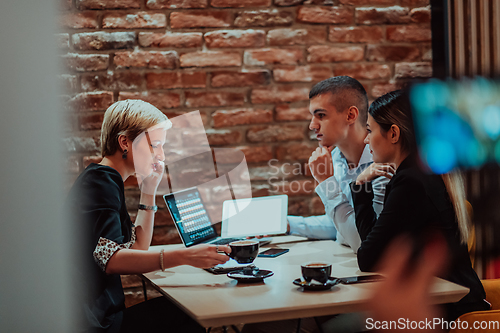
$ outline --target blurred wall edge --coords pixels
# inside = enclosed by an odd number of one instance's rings
[[[61,154],[62,111],[58,103],[57,76],[57,59],[54,34],[56,27],[56,4],[52,1],[25,0],[21,1],[2,1],[0,13],[0,64],[2,71],[0,78],[0,103],[1,107],[0,132],[0,192],[0,332],[74,332],[71,290],[78,287],[71,284],[69,273],[71,250],[70,223],[65,219],[61,209],[64,203],[61,177],[64,173]]]

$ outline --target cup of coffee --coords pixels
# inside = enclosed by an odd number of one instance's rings
[[[305,281],[309,283],[313,280],[317,281],[323,284],[327,282],[331,275],[331,271],[332,267],[330,263],[323,262],[317,261],[319,262],[309,262],[301,265],[301,269],[302,275]]]
[[[240,241],[236,241],[229,243],[230,249],[231,247],[231,252],[229,256],[241,264],[252,263],[257,256],[259,251],[259,242],[251,240],[242,240]]]

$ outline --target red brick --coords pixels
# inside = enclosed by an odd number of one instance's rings
[[[144,81],[143,75],[140,73],[127,71],[125,72],[112,72],[104,74],[86,75],[82,76],[81,80],[81,84],[82,90],[88,91],[93,90],[108,90],[112,91],[121,90],[136,90],[141,88]]]
[[[255,47],[261,47],[265,45],[265,41],[266,35],[265,31],[259,30],[251,30],[219,30],[205,33],[204,37],[207,47],[212,48],[217,48],[236,47],[240,48]]]
[[[81,130],[99,130],[101,129],[103,117],[104,113],[93,113],[95,114],[83,115],[85,116],[80,116],[78,120],[79,128]]]
[[[282,105],[277,105],[275,109],[276,116],[275,117],[277,121],[293,121],[310,120],[312,116],[311,115],[308,107],[290,107],[287,103]]]
[[[252,163],[265,162],[270,160],[273,158],[273,154],[272,147],[271,147],[267,145],[265,146],[251,146],[238,147],[238,149],[242,151],[244,153],[247,163]]]
[[[92,163],[96,163],[96,164],[101,162],[102,160],[102,156],[98,155],[94,155],[96,156],[84,156],[83,159],[83,168],[85,168]]]
[[[150,9],[179,9],[183,8],[187,9],[202,8],[206,8],[208,5],[208,0],[147,0],[146,7]]]
[[[429,5],[430,1],[431,0],[401,0],[401,5],[404,6],[414,7],[421,6],[425,6]]]
[[[69,93],[79,90],[78,81],[78,77],[75,75],[62,74],[58,76],[58,78],[60,82],[60,87],[62,91]]]
[[[58,3],[58,9],[62,11],[69,11],[72,7],[73,1],[71,0],[59,0]]]
[[[372,89],[371,91],[371,95],[374,99],[375,98],[379,97],[389,92],[400,89],[404,86],[404,84],[399,82],[389,82],[387,83],[380,83],[374,84]]]
[[[62,34],[55,34],[57,46],[60,50],[68,50],[69,48],[69,34],[65,33],[60,33]]]
[[[378,62],[391,61],[415,61],[421,59],[421,53],[419,48],[415,46],[408,46],[388,44],[381,45],[367,45],[367,60],[372,61]]]
[[[297,164],[299,170],[300,168],[300,163],[294,163],[294,165],[287,163],[280,163],[276,160],[269,163],[269,165],[263,166],[249,167],[249,173],[251,181],[275,181],[284,179],[288,179],[296,177],[300,175],[300,171],[301,170],[297,171]]]
[[[140,8],[141,4],[141,0],[75,0],[76,7],[81,10],[82,9],[125,9]]]
[[[68,158],[64,159],[64,164],[63,168],[65,171],[65,173],[73,174],[78,175],[81,171],[80,164],[81,166],[81,158],[78,156],[69,156]]]
[[[388,65],[384,64],[370,64],[366,63],[364,64],[344,64],[334,69],[334,74],[338,76],[341,75],[347,75],[359,80],[366,79],[388,79],[391,75],[391,71]]]
[[[75,111],[81,111],[85,110],[92,111],[99,111],[106,110],[114,101],[112,92],[89,92],[77,94],[68,101],[68,106]]]
[[[109,33],[101,31],[97,32],[87,33],[82,33],[74,34],[72,37],[73,46],[79,50],[100,50],[121,49],[132,48],[135,44],[135,32],[117,32]]]
[[[301,7],[298,11],[297,17],[297,21],[301,22],[310,23],[337,24],[350,24],[353,20],[353,16],[354,12],[352,8],[346,7]]]
[[[60,25],[64,28],[76,29],[80,29],[84,28],[93,29],[98,28],[98,23],[97,18],[98,12],[84,12],[82,13],[70,13],[60,16]]]
[[[137,99],[145,101],[155,106],[160,109],[166,109],[179,107],[181,105],[180,100],[180,93],[164,92],[148,92],[120,92],[118,98],[119,100],[130,99]]]
[[[139,276],[133,275],[121,275],[121,279],[123,288],[127,288],[138,287],[142,286],[141,279]],[[158,215],[155,215],[155,221],[157,216]],[[129,204],[126,205],[130,207],[132,206],[127,205]]]
[[[310,216],[309,206],[307,201],[302,199],[303,198],[295,198],[291,197],[288,203],[288,215],[306,216]],[[279,193],[274,191],[271,193],[273,194],[277,194]],[[273,185],[273,190],[274,190],[275,187]]]
[[[155,213],[154,224],[155,227],[160,226],[173,226],[174,224],[173,220],[168,210],[166,209],[157,209],[159,210]],[[156,201],[158,205],[159,204],[163,201],[163,198],[159,198],[157,197]],[[135,207],[139,204],[133,206],[127,205],[129,207]]]
[[[267,35],[267,39],[270,46],[284,46],[301,45],[305,45],[323,43],[326,41],[326,31],[324,27],[318,28],[308,28],[298,29],[286,28],[270,30]]]
[[[138,37],[139,45],[143,47],[154,47],[165,48],[169,47],[178,48],[189,48],[200,47],[203,42],[202,33],[175,33],[169,32],[165,33],[147,32],[140,32]]]
[[[395,79],[402,78],[427,78],[432,76],[432,67],[430,63],[419,62],[421,63],[397,63],[395,66]]]
[[[370,5],[374,6],[377,5],[392,5],[396,4],[397,0],[339,0],[339,3],[345,5],[351,5],[355,6]]]
[[[303,51],[300,49],[281,49],[265,48],[267,49],[247,50],[244,53],[244,61],[245,65],[256,66],[260,66],[272,64],[294,65],[303,62]]]
[[[217,92],[210,91],[196,92],[188,91],[185,92],[186,102],[187,107],[217,106],[239,106],[244,104],[245,100],[245,94],[236,92],[216,91]]]
[[[300,140],[304,139],[304,132],[305,128],[304,126],[290,125],[270,125],[266,126],[257,126],[250,128],[247,132],[247,140],[250,142],[272,142],[283,141]]]
[[[290,161],[307,161],[311,155],[313,151],[317,148],[317,145],[314,145],[306,143],[292,143],[290,144],[282,145],[277,148],[276,152],[278,160],[283,161],[289,160]]]
[[[271,195],[270,190],[269,192],[270,186],[269,184],[257,184],[251,183],[252,193],[252,197],[258,197],[267,196]]]
[[[222,146],[240,143],[242,140],[242,135],[239,131],[231,130],[226,130],[228,129],[221,130],[207,129],[206,132],[208,141],[211,146]]]
[[[327,67],[321,66],[316,66],[299,66],[287,67],[275,68],[273,71],[273,77],[276,82],[318,82],[326,79],[332,76],[332,69]]]
[[[200,52],[185,53],[180,56],[180,67],[220,67],[241,66],[241,54],[236,51],[198,51]]]
[[[424,28],[420,26],[412,25],[410,26],[391,26],[387,27],[387,40],[394,42],[426,42],[431,41],[431,31],[430,27]]]
[[[296,5],[301,4],[305,1],[303,0],[274,0],[274,4],[277,6],[292,6]]]
[[[276,189],[276,194],[280,193],[285,194],[289,196],[300,196],[309,195],[315,193],[315,189],[317,184],[313,178],[305,180],[293,180],[282,182],[278,182],[274,183],[271,190]],[[301,200],[296,203],[301,206],[304,205],[304,207],[302,207],[298,210],[293,204],[289,205],[289,211],[291,208],[294,214],[299,213],[304,213],[306,209],[308,212],[308,204],[302,200]]]
[[[231,26],[231,13],[224,11],[214,11],[198,10],[200,11],[176,12],[172,12],[170,15],[170,24],[172,29],[192,28],[215,27],[227,27]]]
[[[273,152],[272,147],[267,145],[265,146],[240,146],[235,148],[244,153],[247,164],[248,163],[255,163],[268,161],[273,158]],[[216,157],[216,162],[220,164],[241,163],[241,154],[230,149],[224,149],[222,150],[218,149]]]
[[[311,199],[311,214],[314,215],[324,215],[325,213],[325,209],[324,205],[322,201],[319,197],[315,197]]]
[[[308,100],[309,92],[309,88],[305,87],[279,86],[273,86],[275,87],[263,88],[257,88],[252,90],[251,96],[251,100],[253,104],[280,103],[301,101]]]
[[[294,20],[292,12],[285,11],[275,9],[271,10],[246,11],[236,14],[236,18],[233,24],[238,27],[248,27],[287,26],[292,25]]]
[[[95,152],[100,151],[100,145],[99,141],[92,137],[78,137],[72,136],[74,137],[63,138],[63,143],[67,151],[71,153],[76,152]]]
[[[207,127],[209,126],[209,122],[208,117],[205,112],[199,112],[198,110],[199,115],[185,117],[176,119],[175,121],[177,126],[184,127],[199,127],[199,117],[200,119],[200,116],[204,126]],[[166,112],[167,111],[163,112],[166,114],[169,119],[171,119],[179,116],[186,115],[186,113],[191,113],[189,112],[176,111]],[[194,114],[197,112],[193,113]]]
[[[243,109],[227,110],[222,110],[216,111],[212,114],[213,124],[214,128],[235,126],[236,125],[244,125],[251,124],[268,123],[273,121],[273,111],[269,109],[255,109],[241,108]]]
[[[274,0],[275,5],[278,6],[290,6],[302,4],[307,5],[332,5],[336,4],[334,0]]]
[[[211,6],[214,7],[230,8],[239,7],[253,7],[264,6],[268,7],[272,4],[272,0],[211,0]]]
[[[431,13],[430,6],[426,6],[428,7],[419,8],[415,8],[410,11],[410,13],[411,21],[415,23],[427,23],[431,22]]]
[[[332,26],[329,30],[329,42],[350,43],[378,43],[382,41],[384,37],[384,32],[382,27],[374,26],[366,26],[344,27],[338,27]]]
[[[155,227],[153,230],[152,242],[151,245],[177,244],[182,242],[178,233],[175,228],[165,226],[163,227]]]
[[[126,289],[124,290],[125,300],[125,307],[130,307],[144,301],[144,297],[142,289]],[[148,288],[147,289],[147,295],[148,299],[152,299],[161,296],[161,294],[157,291],[150,287]],[[133,218],[133,214],[131,214],[131,219]]]
[[[270,75],[269,71],[265,70],[249,70],[251,71],[239,72],[212,72],[211,87],[240,87],[249,86],[264,85],[269,83]]]
[[[308,54],[307,61],[311,63],[338,62],[346,62],[359,61],[364,59],[364,47],[360,46],[344,47],[333,47],[325,45],[316,45],[308,48]]]
[[[81,72],[88,71],[98,71],[107,69],[109,64],[109,54],[80,54],[70,53],[62,57],[65,64],[68,69],[77,71]]]
[[[385,7],[375,8],[377,7],[357,8],[356,11],[356,22],[359,24],[365,24],[369,25],[380,24],[388,24],[409,23],[411,20],[408,8],[404,8],[399,6],[393,6],[391,7]]]
[[[166,27],[166,18],[165,14],[160,13],[142,12],[128,13],[115,12],[103,15],[102,24],[103,28],[124,29],[147,28],[161,28]]]
[[[422,53],[423,53],[422,60],[425,61],[432,61],[432,49],[431,45],[427,45],[429,46],[424,46]]]
[[[146,75],[147,89],[164,89],[187,88],[206,88],[206,72],[172,72],[170,73],[147,73]]]
[[[116,52],[114,58],[114,63],[117,69],[126,68],[144,68],[157,69],[161,68],[166,69],[173,69],[177,67],[177,63],[178,55],[176,51],[136,51],[132,52],[128,51],[124,51],[120,52]]]

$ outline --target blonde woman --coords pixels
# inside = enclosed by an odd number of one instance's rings
[[[77,179],[69,195],[69,202],[75,216],[81,220],[83,233],[86,292],[84,297],[85,325],[89,332],[152,332],[161,331],[178,332],[203,331],[205,330],[164,297],[157,298],[125,309],[123,291],[120,274],[137,274],[182,265],[189,265],[202,268],[208,268],[227,261],[229,256],[217,252],[221,251],[230,252],[230,248],[226,246],[201,245],[170,251],[151,252],[147,251],[151,242],[156,209],[155,194],[163,174],[165,157],[163,149],[167,131],[171,124],[167,117],[151,104],[137,100],[127,100],[117,102],[110,106],[105,113],[101,132],[101,151],[103,158],[100,164],[90,164]],[[141,193],[136,220],[132,223],[127,210],[124,193],[124,181],[132,175],[137,177]]]
[[[459,177],[449,175],[443,176],[426,174],[420,171],[418,165],[415,139],[408,100],[402,91],[395,91],[380,97],[370,105],[367,123],[368,133],[365,142],[369,145],[375,163],[358,176],[356,183],[351,184],[357,227],[362,242],[357,254],[359,267],[363,271],[369,271],[375,268],[388,244],[398,236],[404,234],[410,235],[417,249],[423,248],[429,234],[440,233],[446,241],[450,263],[442,277],[446,279],[469,288],[471,292],[458,302],[446,305],[446,319],[453,320],[466,312],[489,309],[489,305],[484,301],[485,292],[471,264],[467,248],[468,225],[463,187]],[[384,207],[378,218],[371,207],[372,197],[370,182],[379,175],[392,178],[387,185]]]

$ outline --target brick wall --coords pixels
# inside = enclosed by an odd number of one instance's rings
[[[362,81],[371,99],[397,88],[414,77],[431,76],[431,50],[430,9],[428,0],[60,0],[60,19],[61,33],[56,36],[64,72],[59,79],[68,93],[62,97],[67,107],[67,125],[64,143],[69,154],[67,168],[73,179],[91,162],[99,161],[99,132],[104,110],[115,101],[130,98],[143,99],[155,105],[170,117],[194,110],[200,110],[212,146],[235,147],[243,151],[249,164],[254,196],[266,195],[276,189],[289,195],[289,214],[307,215],[323,213],[323,205],[314,192],[314,187],[305,162],[317,145],[308,129],[308,92],[314,83],[334,75],[348,75]],[[180,242],[162,200],[157,200],[160,208],[157,216],[153,244]],[[139,193],[130,180],[126,192],[129,207],[136,207]],[[268,182],[271,159],[277,159],[271,164],[283,167],[278,181]]]

